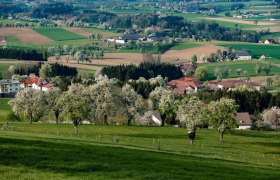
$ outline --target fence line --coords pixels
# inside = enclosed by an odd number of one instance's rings
[[[244,163],[248,164],[263,165],[267,166],[280,167],[280,160],[279,156],[274,155],[270,154],[265,154],[262,152],[256,152],[254,151],[246,152],[246,149],[243,149],[243,153],[240,147],[222,145],[219,147],[212,145],[205,144],[193,145],[186,145],[186,141],[183,146],[175,143],[169,142],[161,138],[155,138],[151,140],[151,138],[146,138],[142,137],[140,138],[125,136],[120,136],[104,134],[98,134],[90,135],[83,133],[77,135],[72,132],[58,132],[60,131],[52,132],[47,130],[41,131],[35,131],[12,127],[4,131],[26,132],[36,134],[43,134],[52,135],[58,137],[83,139],[91,142],[111,144],[116,144],[133,147],[144,148],[148,150],[153,150],[170,153],[182,155],[187,155],[191,156],[208,158],[226,160]],[[231,148],[231,152],[227,151]],[[236,149],[236,152],[232,151]]]

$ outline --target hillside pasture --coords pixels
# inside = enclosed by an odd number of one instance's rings
[[[85,39],[85,37],[66,30],[61,28],[33,28],[33,30],[40,34],[41,34],[55,41],[59,41],[76,40]]]
[[[8,103],[8,101],[11,99],[7,98],[0,98],[0,122],[6,121],[7,119],[8,112],[9,114],[11,111],[11,107]]]
[[[207,70],[208,74],[206,79],[208,80],[212,80],[216,79],[215,75],[214,74],[215,69],[218,67],[222,70],[226,68],[226,67],[230,68],[230,72],[227,78],[237,78],[238,76],[236,72],[236,69],[241,68],[242,70],[240,77],[249,76],[257,76],[257,74],[255,70],[256,64],[258,62],[262,63],[261,64],[262,67],[263,65],[264,64],[260,61],[253,60],[249,61],[250,60],[247,60],[243,61],[237,61],[225,62],[211,63],[203,64],[199,64],[199,67],[205,67]],[[280,67],[272,65],[271,70],[271,71],[268,75],[280,74]],[[264,71],[261,71],[261,72],[260,76],[264,76],[266,75]],[[244,74],[244,71],[248,72],[247,73],[247,75]]]
[[[80,126],[80,136],[75,136],[72,132],[72,125],[62,125],[35,123],[31,125],[24,123],[9,123],[10,130],[4,131],[0,131],[0,170],[3,179],[51,179],[156,179],[195,179],[276,179],[280,176],[279,167],[279,134],[274,132],[234,131],[225,135],[225,142],[220,144],[218,134],[212,130],[198,130],[196,139],[194,145],[191,146],[187,144],[186,135],[187,129],[167,127],[141,127],[83,125]],[[119,137],[119,143],[115,141],[116,137]]]
[[[280,46],[278,45],[268,45],[264,44],[248,43],[229,42],[216,42],[218,43],[213,43],[220,46],[228,47],[226,48],[231,47],[234,49],[238,50],[242,50],[244,49],[249,50],[249,52],[254,58],[258,58],[263,55],[264,55],[267,57],[277,58],[280,59]]]
[[[27,28],[1,28],[0,31],[0,36],[4,36],[4,37],[8,36],[12,36],[19,40],[20,42],[30,44],[45,43],[49,43],[53,41],[52,39],[39,33],[31,29]]]

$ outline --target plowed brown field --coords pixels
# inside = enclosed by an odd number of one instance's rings
[[[77,28],[73,27],[74,28],[63,28],[66,30],[79,35],[81,36],[88,37],[90,34],[90,32],[86,30],[81,28]]]
[[[53,40],[36,32],[31,29],[27,28],[0,28],[0,36],[12,36],[16,37],[19,41],[26,43],[46,43],[53,42]]]

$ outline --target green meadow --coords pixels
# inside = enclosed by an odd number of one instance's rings
[[[240,77],[244,77],[245,76],[243,72],[245,71],[247,72],[247,76],[257,76],[255,69],[257,61],[258,62],[260,62],[262,67],[263,66],[265,65],[260,61],[253,60],[251,61],[246,60],[248,61],[238,61],[224,62],[210,63],[204,64],[200,64],[199,67],[204,67],[206,68],[208,73],[206,78],[207,80],[211,80],[216,79],[215,75],[214,74],[215,69],[218,67],[222,70],[228,67],[229,69],[230,67],[230,72],[227,78],[234,78],[238,77],[237,72],[236,74],[236,69],[241,68],[242,70]],[[271,70],[271,72],[267,75],[280,74],[280,67],[272,65]],[[263,72],[262,70],[260,75],[266,75],[264,71]]]
[[[244,49],[249,50],[249,52],[254,58],[258,58],[263,55],[264,55],[267,57],[277,58],[280,59],[280,46],[278,45],[270,45],[251,43],[247,43],[229,42],[219,42],[214,44],[226,47],[231,47],[234,49],[238,50],[242,50]]]
[[[11,111],[11,106],[8,105],[8,101],[11,99],[7,98],[0,98],[0,121],[6,120],[7,116]]]
[[[76,34],[60,28],[33,28],[33,30],[47,37],[56,41],[61,41],[74,40],[85,39],[87,38]]]
[[[49,124],[35,123],[31,125],[26,123],[9,123],[7,131],[0,130],[0,171],[2,179],[277,179],[280,175],[278,170],[280,166],[279,159],[279,133],[271,132],[241,131],[233,131],[225,135],[225,142],[220,144],[218,133],[212,130],[198,130],[195,142],[192,146],[187,144],[186,135],[187,129],[167,127],[140,127],[88,125],[79,125],[80,132],[79,136],[72,134],[72,125],[61,124],[57,125],[53,124]]]
[[[172,50],[182,50],[190,48],[202,46],[204,44],[200,42],[196,42],[186,41],[187,42],[182,42],[176,43],[169,49]]]
[[[83,28],[86,30],[92,33],[99,33],[103,35],[104,38],[104,36],[109,37],[117,37],[121,34],[117,33],[113,32],[114,31],[109,31],[101,29],[95,28]]]
[[[77,68],[78,73],[81,74],[85,74],[89,77],[94,77],[95,73],[95,70],[87,69]]]
[[[10,47],[18,49],[39,49],[39,47],[37,45],[29,43],[25,43],[18,40],[16,37],[12,36],[9,36],[7,37],[8,47]]]

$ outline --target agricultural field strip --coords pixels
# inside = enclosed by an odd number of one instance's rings
[[[52,39],[37,32],[31,29],[27,28],[1,28],[0,31],[0,36],[13,36],[23,43],[29,43],[33,44],[40,43],[49,43],[53,41]]]
[[[40,34],[41,34],[49,38],[54,40],[55,41],[75,40],[82,39],[87,39],[83,36],[81,36],[72,32],[65,30],[61,28],[33,28],[33,30]]]

